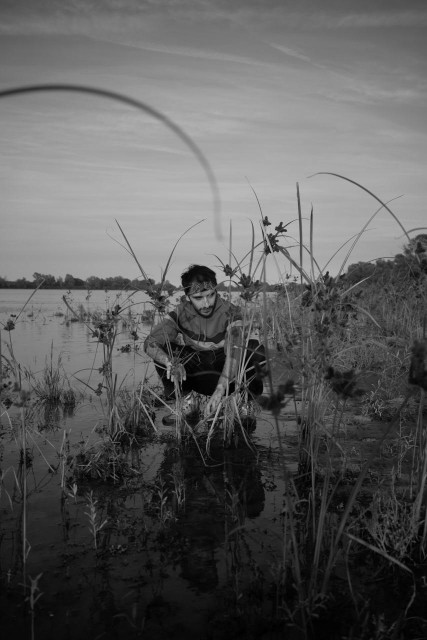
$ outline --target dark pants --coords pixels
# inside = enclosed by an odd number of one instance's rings
[[[185,395],[192,391],[208,396],[214,393],[225,363],[226,355],[223,349],[204,351],[197,351],[187,346],[180,346],[171,342],[170,346],[174,356],[179,358],[186,371],[186,380],[182,382],[182,393]],[[259,374],[259,369],[265,362],[264,347],[256,340],[249,340],[245,353],[245,370],[248,390],[254,396],[260,396],[263,391],[263,383],[262,378]],[[166,378],[166,370],[155,363],[156,370],[163,384],[166,399],[175,398],[174,383]],[[229,386],[229,393],[235,389],[232,382]]]

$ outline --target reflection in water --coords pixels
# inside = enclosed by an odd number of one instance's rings
[[[34,464],[27,468],[28,529],[26,537],[31,545],[28,561],[28,574],[34,576],[42,572],[41,586],[44,610],[54,610],[56,620],[67,619],[69,623],[68,638],[74,640],[81,637],[81,624],[85,625],[88,637],[167,638],[200,638],[207,621],[218,611],[240,611],[243,601],[241,594],[247,584],[253,595],[254,568],[259,558],[252,555],[255,542],[249,537],[270,499],[256,454],[246,446],[233,450],[211,447],[211,456],[205,464],[194,442],[178,446],[176,441],[161,441],[128,450],[127,471],[118,484],[74,482],[63,470],[62,463],[52,473],[52,466],[59,463],[52,452],[48,457],[50,468],[34,447],[39,480],[32,477]],[[1,523],[9,538],[6,546],[3,539],[2,559],[13,573],[14,584],[21,582],[23,550],[23,528],[18,509],[8,509],[8,518]],[[96,548],[89,527],[88,493],[96,495],[96,523],[108,522],[99,532]],[[22,507],[22,476],[24,467],[22,459],[15,490],[13,473],[7,475],[9,496]],[[50,618],[37,618],[38,637],[49,637]],[[12,612],[2,623],[6,632],[16,627],[16,620]],[[58,433],[44,434],[59,450],[63,446]],[[218,598],[227,593],[227,602],[218,605]],[[16,601],[21,588],[16,585]],[[69,453],[66,442],[62,451]],[[263,523],[263,545],[266,540]],[[76,615],[70,617],[71,606]]]
[[[171,533],[178,538],[182,554],[180,560],[183,578],[189,581],[192,587],[201,592],[211,592],[218,584],[217,556],[216,551],[224,545],[230,546],[233,536],[237,533],[236,528],[243,526],[248,518],[256,518],[263,511],[265,495],[255,452],[246,446],[239,449],[228,450],[221,448],[211,450],[211,456],[205,464],[196,445],[189,443],[181,450],[172,444],[167,447],[159,472],[158,481],[167,484],[173,498],[176,520],[171,529]]]
[[[54,430],[59,428],[62,417],[62,413],[61,408],[58,404],[52,404],[42,404],[37,408],[36,413],[36,421],[37,427],[41,430]]]
[[[50,402],[38,401],[26,408],[25,417],[26,425],[40,432],[45,431],[55,432],[64,427],[66,419],[73,419],[75,412],[75,404],[68,404],[60,402]]]

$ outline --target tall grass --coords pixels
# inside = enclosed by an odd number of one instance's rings
[[[427,375],[425,323],[426,315],[426,273],[420,272],[424,286],[409,286],[397,296],[392,285],[380,290],[363,281],[355,284],[341,277],[334,278],[320,269],[314,257],[314,241],[311,221],[309,247],[305,246],[302,234],[302,214],[297,186],[299,242],[294,242],[281,222],[269,233],[270,221],[261,213],[262,242],[257,243],[252,239],[250,251],[240,260],[229,251],[229,263],[222,262],[224,273],[241,285],[241,298],[246,302],[256,288],[269,255],[273,256],[281,286],[274,305],[267,305],[265,295],[258,308],[263,319],[262,338],[266,347],[268,391],[261,404],[272,413],[283,452],[284,438],[278,420],[287,395],[295,390],[298,396],[299,448],[299,473],[297,477],[290,476],[283,457],[283,476],[287,487],[284,498],[283,553],[280,565],[279,600],[287,622],[299,629],[295,637],[315,638],[319,620],[330,615],[336,605],[336,566],[346,565],[348,576],[347,593],[351,596],[357,573],[356,560],[362,549],[380,558],[384,566],[413,576],[411,565],[425,555],[427,528],[425,481],[427,472],[424,418],[424,397]],[[345,441],[347,416],[368,401],[371,379],[376,380],[376,389],[389,409],[390,420],[367,459],[356,472],[349,464]],[[402,423],[413,436],[412,461],[406,456],[409,484],[397,490],[391,478],[380,490],[374,492],[370,479],[385,442],[402,437]],[[364,627],[357,622],[359,603],[355,603],[353,613],[347,612],[355,633],[368,633],[368,622]],[[278,359],[288,376],[279,383],[271,373]],[[366,517],[362,505],[368,500],[376,517],[376,524]],[[415,600],[416,579],[405,603],[408,612]],[[293,270],[299,275],[299,283],[282,277]],[[389,625],[403,630],[405,623],[400,619]],[[307,254],[311,271],[304,270],[303,254]],[[374,196],[393,217],[402,226],[386,204]],[[342,494],[351,477],[351,490]],[[255,252],[262,248],[264,256],[256,258]],[[291,250],[297,250],[298,258],[292,258]]]

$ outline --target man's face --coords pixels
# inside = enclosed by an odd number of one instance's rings
[[[211,316],[214,310],[217,295],[216,290],[212,288],[212,289],[202,291],[188,296],[192,304],[195,309],[201,316],[206,317]]]

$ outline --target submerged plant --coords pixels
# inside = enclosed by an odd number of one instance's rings
[[[29,594],[26,598],[26,600],[29,604],[31,620],[31,640],[35,640],[35,608],[36,604],[43,594],[40,590],[39,585],[39,581],[43,574],[44,573],[39,573],[34,579],[29,575],[30,585],[30,590]]]
[[[89,522],[89,530],[92,534],[94,549],[97,550],[98,546],[98,535],[101,530],[105,527],[108,522],[108,518],[103,520],[99,513],[97,509],[98,505],[98,500],[94,498],[93,491],[86,494],[87,511],[84,512],[88,518]]]
[[[183,466],[181,461],[179,460],[172,465],[172,471],[170,475],[173,482],[173,487],[172,491],[175,499],[178,510],[183,509],[185,505],[186,495],[186,483]]]
[[[158,501],[157,510],[159,520],[162,526],[166,526],[170,523],[175,520],[175,517],[172,510],[169,505],[170,495],[169,489],[166,483],[162,477],[160,477],[154,486],[156,500]]]

